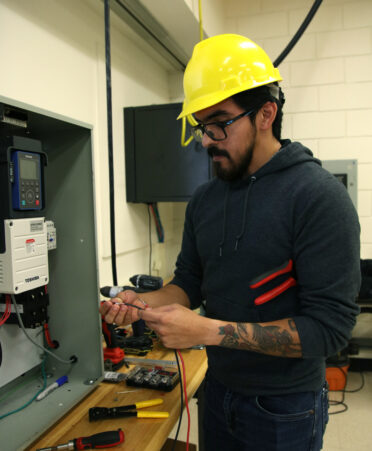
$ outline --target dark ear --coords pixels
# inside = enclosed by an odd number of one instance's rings
[[[262,130],[267,130],[272,127],[272,125],[276,117],[277,112],[278,108],[276,103],[268,101],[262,106],[257,114],[256,119],[256,126],[260,128]]]

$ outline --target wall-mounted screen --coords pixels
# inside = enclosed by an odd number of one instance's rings
[[[187,147],[181,147],[181,133],[182,121],[176,119],[182,108],[182,103],[173,103],[171,104],[142,106],[124,108],[124,126],[126,177],[126,193],[128,202],[139,202],[148,203],[170,201],[188,201],[197,187],[206,182],[212,177],[211,163],[207,153],[194,139]],[[186,137],[191,134],[187,126]]]

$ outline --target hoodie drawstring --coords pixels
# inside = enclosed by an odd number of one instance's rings
[[[222,248],[225,241],[226,221],[226,216],[227,208],[229,193],[229,188],[227,187],[225,194],[224,202],[223,219],[223,223],[222,238],[220,242],[218,243],[219,247],[219,252],[220,258],[222,255]]]
[[[235,249],[234,247],[235,252],[238,248],[238,244],[244,233],[246,224],[246,220],[248,204],[248,200],[250,191],[253,184],[256,180],[256,177],[253,176],[245,194],[243,213],[243,220],[241,229],[240,233],[236,236]],[[224,202],[223,217],[223,223],[222,238],[220,242],[218,243],[219,247],[219,252],[220,258],[222,255],[222,250],[225,240],[226,229],[227,215],[227,209],[229,194],[229,188],[227,188],[225,194]]]
[[[251,188],[253,184],[256,179],[256,177],[251,177],[251,182],[248,187],[246,191],[244,202],[243,217],[242,227],[240,232],[236,237],[236,241],[234,250],[237,251],[238,247],[238,244],[243,235],[245,230],[246,220],[247,207],[249,195]]]

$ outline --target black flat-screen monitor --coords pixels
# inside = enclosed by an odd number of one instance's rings
[[[180,112],[182,107],[181,103],[166,104],[124,108],[124,124],[126,179],[126,196],[128,202],[138,202],[147,203],[177,201],[188,201],[197,187],[211,179],[212,175],[212,168],[210,159],[205,149],[194,140],[186,147],[181,147],[181,137],[182,121],[176,119]],[[189,127],[187,127],[186,138],[190,135]]]

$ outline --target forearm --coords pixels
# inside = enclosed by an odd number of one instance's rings
[[[138,294],[139,298],[146,302],[149,306],[153,308],[171,304],[179,304],[186,307],[190,308],[190,303],[187,295],[184,290],[176,285],[169,284],[156,291]]]
[[[292,318],[288,318],[272,322],[260,323],[240,323],[211,320],[210,327],[206,328],[205,344],[252,351],[265,354],[277,356],[298,358],[302,356],[301,344],[295,323]]]

